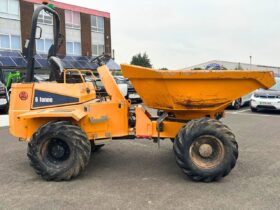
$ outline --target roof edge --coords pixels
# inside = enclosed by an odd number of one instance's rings
[[[110,18],[110,13],[93,9],[89,9],[89,8],[82,7],[75,5],[50,0],[49,3],[51,3],[55,5],[55,7],[60,8],[65,10],[69,10],[77,12],[84,13],[91,15],[99,16],[101,17]],[[41,0],[24,0],[22,1],[38,4],[42,4],[43,1]]]
[[[249,65],[251,64],[250,63],[238,62],[233,61],[217,60],[209,60],[209,61],[201,63],[194,65],[188,66],[182,69],[189,69],[197,66],[201,66],[209,63],[217,63],[221,62],[226,63],[231,63],[245,65]],[[253,65],[260,67],[269,68],[271,68],[280,69],[280,67],[276,66],[265,65],[253,63],[250,65]]]

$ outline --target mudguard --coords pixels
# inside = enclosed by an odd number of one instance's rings
[[[18,119],[22,119],[41,118],[54,118],[67,117],[75,119],[77,121],[81,120],[82,118],[86,116],[86,113],[79,109],[73,109],[61,108],[58,108],[54,109],[36,110],[31,111],[18,115]]]

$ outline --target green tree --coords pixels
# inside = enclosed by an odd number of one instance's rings
[[[191,70],[203,70],[203,69],[199,67],[196,67]]]
[[[146,55],[146,51],[143,55],[140,53],[136,55],[133,56],[131,61],[130,64],[144,67],[151,68],[152,68],[152,65],[150,60],[147,54]]]

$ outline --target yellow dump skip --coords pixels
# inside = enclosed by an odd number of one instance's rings
[[[211,112],[222,110],[231,102],[259,88],[267,89],[274,85],[275,83],[272,72],[264,71],[238,71],[234,70],[220,71],[194,71],[182,70],[178,71],[162,70],[157,70],[129,65],[120,65],[124,76],[130,80],[145,104],[150,107],[175,112],[184,112],[188,111]]]

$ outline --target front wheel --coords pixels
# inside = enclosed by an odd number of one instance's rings
[[[234,135],[229,128],[217,120],[205,118],[190,121],[187,125],[180,130],[174,142],[173,148],[175,153],[176,161],[179,166],[187,176],[196,181],[209,182],[218,180],[228,175],[235,165],[238,157],[238,146]]]
[[[9,114],[9,104],[7,104],[5,108],[3,110],[4,114]]]
[[[258,110],[258,109],[251,106],[252,107],[250,107],[252,112],[257,112]]]
[[[86,134],[82,131],[80,127],[71,124],[71,122],[65,121],[59,121],[57,122],[50,122],[38,129],[37,133],[34,133],[28,145],[28,149],[27,154],[30,161],[30,164],[41,177],[46,180],[52,180],[56,181],[69,180],[77,176],[82,172],[89,161],[91,150],[91,145],[88,139]]]

